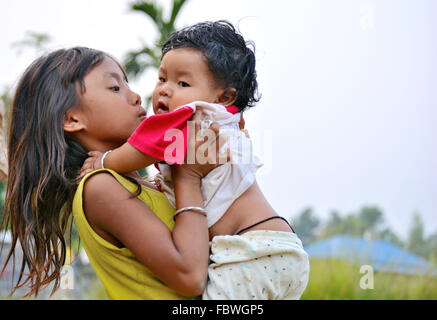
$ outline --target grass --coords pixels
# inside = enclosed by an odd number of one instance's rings
[[[363,289],[360,285],[360,279],[370,277],[370,272],[360,273],[360,265],[356,265],[350,264],[345,261],[330,259],[311,259],[310,264],[310,275],[308,284],[306,290],[302,296],[303,300],[437,300],[437,277],[422,276],[414,275],[407,275],[379,272],[375,271],[373,274],[373,289]]]
[[[367,273],[360,273],[360,265],[356,265],[350,264],[345,261],[330,259],[311,259],[310,264],[310,275],[308,284],[306,290],[302,296],[301,300],[420,300],[437,300],[437,277],[421,276],[416,276],[379,272],[374,271],[373,278],[373,289],[362,289],[360,285],[360,281],[364,277],[371,275]],[[75,290],[58,290],[57,294],[51,298],[58,299],[105,300],[107,299],[105,291],[100,281],[94,273],[89,265],[84,270],[77,275]],[[1,297],[1,299],[19,299],[19,295],[14,297]],[[41,298],[45,299],[44,294]]]

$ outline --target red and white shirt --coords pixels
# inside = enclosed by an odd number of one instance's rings
[[[220,136],[224,135],[226,143],[220,150],[226,149],[230,150],[231,161],[219,166],[207,174],[202,180],[201,189],[209,227],[216,223],[226,212],[233,202],[254,183],[256,170],[262,165],[258,159],[253,153],[251,140],[240,130],[239,125],[241,117],[237,107],[233,106],[227,107],[217,104],[196,101],[166,114],[153,115],[144,120],[127,141],[140,151],[161,161],[157,166],[160,172],[155,176],[155,180],[159,185],[161,190],[167,197],[170,203],[175,207],[175,198],[173,185],[171,177],[171,172],[167,163],[183,164],[186,155],[189,130],[187,122],[198,109],[202,110],[201,130],[209,127],[212,122],[216,122],[220,127]]]

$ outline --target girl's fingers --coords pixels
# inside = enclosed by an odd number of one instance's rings
[[[241,130],[245,128],[245,121],[243,117],[243,114],[241,114],[240,119],[239,126]]]
[[[76,179],[79,181],[86,175],[89,173],[93,171],[94,170],[89,169],[85,169],[87,170],[81,170],[80,173],[79,177]]]
[[[88,152],[88,155],[91,157],[97,157],[102,156],[102,152],[98,151],[92,151]]]
[[[250,136],[248,130],[244,129],[242,130],[247,138],[250,139]]]
[[[220,128],[218,123],[214,122],[215,123],[212,123],[209,129],[211,129],[214,133],[216,137],[219,135]]]
[[[201,113],[201,111],[198,111],[194,114],[193,119],[195,125],[195,129],[196,135],[197,135],[200,129]]]

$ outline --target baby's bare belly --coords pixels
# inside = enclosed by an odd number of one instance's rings
[[[236,200],[222,217],[214,225],[209,228],[209,233],[210,241],[214,236],[221,235],[234,235],[239,231],[260,221],[270,217],[278,215],[267,201],[259,188],[256,182]],[[277,219],[273,219],[249,229],[246,231],[261,230],[270,230],[290,232],[291,230],[284,220]]]

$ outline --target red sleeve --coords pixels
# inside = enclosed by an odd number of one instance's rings
[[[157,115],[153,115],[147,118],[141,123],[128,140],[130,144],[140,151],[159,160],[171,163],[182,164],[185,158],[188,138],[188,129],[187,122],[193,114],[193,109],[189,107],[183,107],[171,112]]]
[[[235,105],[231,105],[233,106],[227,106],[225,107],[227,111],[233,114],[235,114],[239,112],[238,106],[237,108]]]

